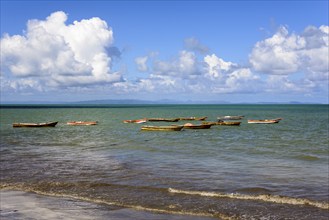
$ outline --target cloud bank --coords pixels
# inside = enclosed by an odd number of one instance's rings
[[[162,51],[154,51],[147,55],[142,54],[134,59],[136,66],[133,70],[144,74],[137,80],[129,80],[129,73],[113,71],[113,58],[122,58],[119,48],[113,46],[113,32],[106,22],[96,17],[66,24],[67,16],[64,12],[59,11],[52,14],[44,20],[29,20],[24,34],[11,36],[5,33],[1,39],[1,91],[21,91],[30,92],[51,90],[56,91],[92,88],[110,94],[145,94],[149,93],[162,95],[185,94],[197,94],[214,95],[219,94],[274,93],[297,93],[311,96],[316,93],[328,93],[329,60],[329,26],[316,27],[308,25],[302,33],[289,33],[288,28],[282,26],[270,37],[256,43],[250,52],[248,63],[243,65],[221,58],[218,54],[212,53],[210,48],[202,44],[195,38],[187,38],[184,42],[184,47],[171,58],[166,60],[158,58]]]
[[[313,26],[306,27],[303,33],[299,34],[294,33],[289,34],[287,27],[281,26],[272,36],[262,41],[256,43],[249,55],[249,64],[243,66],[237,63],[226,61],[215,54],[209,54],[203,55],[210,50],[201,48],[207,48],[194,38],[188,38],[185,42],[185,49],[178,52],[175,58],[171,60],[160,60],[153,57],[144,56],[143,61],[148,60],[149,66],[146,66],[146,62],[143,62],[143,71],[148,70],[149,74],[148,78],[141,79],[132,86],[130,81],[128,84],[135,89],[139,88],[144,91],[146,84],[149,92],[156,92],[160,87],[163,91],[174,92],[220,94],[239,93],[243,94],[248,93],[295,93],[311,95],[315,92],[322,92],[327,94],[328,90],[329,64],[329,26],[321,26],[317,28]],[[140,66],[141,62],[135,62]],[[153,63],[149,60],[153,59]]]

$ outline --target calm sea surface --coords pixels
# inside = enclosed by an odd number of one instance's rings
[[[328,105],[131,105],[67,106],[36,106],[14,107],[2,106],[0,110],[0,128],[1,136],[0,147],[1,189],[14,189],[52,196],[61,196],[91,202],[166,213],[182,213],[227,219],[231,218],[244,219],[329,219],[328,165],[329,161]],[[208,116],[207,121],[215,121],[219,115],[245,115],[240,126],[214,126],[210,129],[200,130],[184,130],[177,132],[154,132],[140,131],[141,124],[124,124],[122,120],[155,117],[175,117]],[[12,128],[12,122],[44,122],[47,121],[60,121],[55,128]],[[277,124],[248,124],[247,119],[279,118],[284,118]],[[91,120],[100,122],[95,126],[70,126],[65,123],[73,120]],[[189,121],[180,121],[175,123],[155,122],[148,122],[147,125],[182,124]]]

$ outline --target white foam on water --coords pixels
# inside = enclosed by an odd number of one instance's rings
[[[5,202],[1,202],[2,215],[10,214],[15,212],[19,203],[19,213],[26,217],[34,219],[40,219],[40,215],[42,218],[41,219],[53,220],[58,219],[66,219],[70,220],[77,219],[89,219],[92,217],[83,211],[83,209],[63,210],[51,210],[50,208],[46,207],[43,208],[41,202],[37,199],[37,195],[49,196],[54,197],[60,197],[64,199],[72,199],[80,201],[87,202],[94,204],[100,204],[119,207],[126,209],[151,213],[155,213],[173,215],[169,219],[185,219],[176,216],[179,215],[186,216],[186,219],[206,219],[211,219],[214,217],[224,220],[236,220],[236,218],[228,216],[224,214],[218,213],[214,216],[213,214],[207,213],[197,213],[185,211],[173,210],[169,209],[174,207],[168,207],[168,209],[160,209],[140,206],[138,205],[130,205],[114,202],[105,201],[101,199],[84,197],[76,195],[70,195],[58,193],[43,192],[36,190],[10,186],[2,186],[0,191],[1,195],[6,197]],[[32,193],[36,193],[35,197],[32,195],[27,195],[27,192]],[[150,217],[151,214],[143,214],[146,216]],[[21,190],[19,191],[6,191],[8,190]],[[161,217],[157,217],[157,219],[162,219]],[[7,192],[8,196],[6,196]]]
[[[245,200],[257,200],[267,202],[295,205],[308,205],[316,207],[322,209],[329,209],[329,203],[313,201],[311,200],[300,198],[295,198],[276,195],[269,195],[271,194],[263,195],[247,195],[235,193],[232,193],[228,194],[215,192],[195,191],[182,190],[171,188],[167,189],[170,193],[174,193],[190,195],[195,195],[207,197],[212,197],[227,198]]]

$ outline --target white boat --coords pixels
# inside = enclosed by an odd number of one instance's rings
[[[66,123],[68,124],[67,125],[77,126],[84,125],[86,126],[91,125],[96,125],[99,123],[96,121],[70,121]]]
[[[219,120],[240,120],[245,116],[220,116],[216,118]]]
[[[280,123],[278,122],[282,120],[282,118],[275,118],[277,119],[272,119],[256,120],[248,120],[248,123],[251,124],[271,124]]]
[[[127,123],[138,123],[136,124],[146,123],[147,121],[147,119],[137,119],[135,120],[125,120],[122,122]]]

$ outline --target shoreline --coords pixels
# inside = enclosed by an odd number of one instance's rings
[[[219,219],[216,218],[197,216],[173,214],[168,214],[148,212],[149,211],[136,210],[129,208],[92,203],[69,198],[59,197],[54,197],[36,194],[36,193],[13,190],[4,190],[0,190],[0,219],[4,220],[19,219],[45,219],[49,220],[66,219],[77,220],[92,219],[131,220],[129,219],[140,220],[165,220],[169,219],[174,220],[204,220]]]

